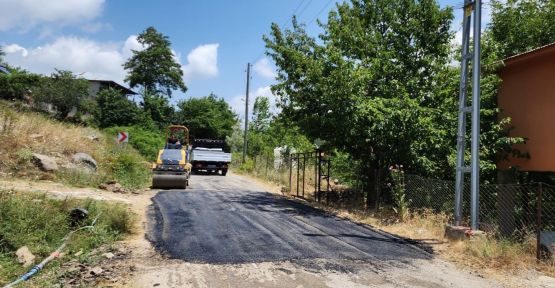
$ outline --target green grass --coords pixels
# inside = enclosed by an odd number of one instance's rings
[[[14,251],[23,246],[27,246],[36,257],[35,263],[40,262],[60,245],[64,236],[71,230],[68,214],[74,208],[78,207],[86,209],[89,213],[89,217],[82,222],[80,226],[90,225],[95,217],[99,215],[98,221],[93,229],[84,229],[74,234],[69,244],[64,251],[68,256],[53,261],[47,266],[47,270],[56,267],[80,250],[83,252],[81,261],[86,261],[86,258],[94,248],[112,243],[123,238],[127,234],[131,232],[135,216],[125,205],[117,203],[110,203],[88,199],[84,200],[78,199],[54,200],[43,194],[24,194],[7,191],[0,191],[0,267],[0,285],[14,280],[29,269],[21,266],[17,261]]]

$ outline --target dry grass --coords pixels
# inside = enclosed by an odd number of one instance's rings
[[[133,188],[141,188],[150,182],[150,173],[148,168],[144,165],[145,161],[136,150],[130,147],[116,147],[115,142],[107,138],[99,131],[95,129],[53,120],[44,115],[15,108],[12,102],[0,101],[0,175],[4,177],[14,177],[35,180],[53,180],[63,182],[70,185],[82,187],[88,186],[94,187],[103,182],[110,180],[116,180],[126,187]],[[86,153],[92,156],[97,162],[99,166],[98,172],[93,174],[77,169],[73,169],[71,163],[71,156],[79,152]],[[61,169],[55,173],[41,172],[31,161],[33,152],[52,157]]]
[[[86,153],[97,159],[101,159],[103,154],[102,151],[103,146],[100,141],[92,141],[87,136],[94,135],[100,137],[99,133],[93,129],[78,126],[71,124],[53,121],[44,116],[37,113],[21,113],[9,108],[5,102],[0,103],[0,127],[3,127],[0,133],[0,171],[7,172],[20,170],[16,167],[23,165],[31,153],[38,153],[47,155],[52,157],[64,164],[71,155],[78,152]]]

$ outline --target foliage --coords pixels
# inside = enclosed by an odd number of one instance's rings
[[[409,215],[409,202],[406,198],[406,190],[404,173],[402,165],[395,165],[389,167],[390,175],[393,183],[392,188],[392,195],[394,206],[393,208],[398,217],[399,220],[403,222],[406,220]]]
[[[143,91],[143,102],[140,103],[146,115],[152,119],[160,129],[163,129],[171,123],[174,118],[175,110],[173,106],[169,103],[168,99],[158,94],[155,94],[147,91]]]
[[[235,153],[243,151],[244,137],[244,130],[242,130],[241,124],[238,120],[233,127],[232,135],[226,136],[226,144],[230,146],[232,154],[233,153]]]
[[[160,131],[156,130],[149,130],[139,125],[133,126],[121,126],[111,127],[104,130],[108,137],[115,137],[116,134],[121,131],[127,131],[129,134],[129,144],[134,148],[144,157],[148,160],[152,161],[156,159],[158,154],[159,149],[161,149],[165,143],[164,136]]]
[[[125,187],[133,189],[137,189],[144,188],[150,181],[151,172],[148,165],[138,153],[128,146],[110,148],[107,152],[106,163],[104,168],[108,176]]]
[[[450,90],[452,83],[448,80],[451,72],[447,65],[449,61],[451,34],[449,30],[453,16],[451,8],[441,9],[434,0],[417,1],[353,0],[348,3],[339,4],[336,10],[330,12],[319,41],[309,36],[294,17],[291,30],[282,31],[276,24],[272,25],[271,35],[265,37],[268,53],[278,66],[278,83],[271,88],[279,98],[283,116],[296,124],[311,139],[321,138],[327,142],[326,148],[334,147],[348,152],[356,159],[363,159],[361,170],[371,174],[378,168],[384,175],[389,163],[403,163],[408,170],[414,173],[444,175],[448,162],[448,156],[453,152],[454,134],[449,135],[442,118],[454,118],[437,107],[447,108],[456,103],[456,93]]]
[[[4,64],[4,61],[3,57],[5,56],[5,53],[2,46],[0,46],[0,64]]]
[[[38,88],[33,93],[34,100],[37,104],[42,103],[50,104],[54,107],[56,115],[59,119],[65,118],[72,109],[80,107],[79,106],[80,101],[88,95],[88,84],[87,80],[78,77],[69,71],[57,70],[48,77],[43,78]]]
[[[133,102],[122,95],[117,90],[109,88],[111,89],[105,89],[99,92],[96,97],[96,100],[98,107],[95,111],[94,117],[100,128],[104,128],[114,126],[128,126],[141,124],[147,127],[152,126],[149,120],[138,106]]]
[[[253,113],[251,123],[250,125],[251,131],[258,132],[262,132],[267,130],[269,126],[271,119],[272,115],[270,111],[270,106],[268,98],[264,96],[256,97],[253,108]]]
[[[555,16],[555,2],[551,0],[511,0],[503,1],[495,0],[491,2],[492,10],[492,18],[488,28],[494,41],[499,45],[499,58],[502,59],[540,47],[555,42],[555,24],[553,20]]]
[[[223,98],[219,98],[213,94],[207,96],[198,98],[191,98],[178,102],[177,106],[179,110],[176,113],[176,122],[189,128],[191,138],[204,139],[225,139],[233,134],[233,128],[237,121],[237,116],[232,110],[228,103]]]
[[[39,85],[41,80],[40,76],[36,74],[30,73],[24,70],[18,69],[10,69],[11,74],[7,75],[0,72],[0,99],[15,100],[23,100],[27,96],[31,94],[31,91],[35,90],[35,87]]]
[[[64,236],[71,230],[70,224],[69,211],[77,207],[86,209],[89,213],[89,217],[80,226],[90,225],[94,218],[98,216],[98,221],[93,229],[84,229],[74,234],[64,252],[71,256],[81,250],[85,258],[95,248],[101,245],[109,244],[121,239],[124,235],[130,233],[134,220],[134,214],[130,214],[126,206],[119,204],[97,201],[89,199],[83,200],[74,199],[58,200],[50,199],[44,194],[19,194],[8,191],[0,191],[0,244],[0,283],[6,283],[28,271],[19,264],[15,255],[15,250],[23,246],[28,246],[39,262],[46,257],[60,245]],[[56,260],[46,268],[58,266],[55,263],[61,260]]]
[[[137,40],[144,48],[144,50],[132,50],[133,56],[122,66],[129,71],[125,81],[129,83],[132,88],[141,85],[149,91],[153,91],[157,93],[163,93],[171,98],[171,91],[178,89],[185,92],[187,89],[183,81],[183,72],[170,47],[171,43],[168,37],[160,33],[153,27],[148,27],[146,30],[139,34]]]

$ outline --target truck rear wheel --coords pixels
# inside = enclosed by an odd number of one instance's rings
[[[222,176],[226,176],[227,172],[227,170],[222,170],[221,173]]]

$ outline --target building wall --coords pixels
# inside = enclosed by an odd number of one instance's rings
[[[555,171],[555,48],[553,50],[514,61],[508,62],[506,67],[500,71],[500,75],[503,80],[498,99],[498,104],[501,109],[501,117],[511,117],[514,128],[511,132],[511,136],[518,136],[527,138],[527,144],[514,146],[522,152],[527,152],[531,155],[529,159],[517,158],[511,158],[507,161],[498,162],[498,168],[503,169],[516,166],[522,171]]]

